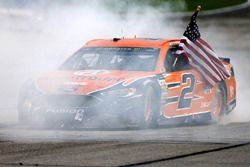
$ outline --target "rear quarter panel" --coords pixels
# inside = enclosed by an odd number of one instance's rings
[[[226,68],[229,72],[231,74],[229,78],[225,80],[226,87],[227,91],[227,102],[228,104],[234,101],[235,99],[236,101],[236,81],[234,72],[233,65],[231,64],[225,64],[226,66]]]

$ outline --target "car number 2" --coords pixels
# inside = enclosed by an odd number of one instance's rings
[[[183,88],[181,92],[179,101],[178,105],[178,109],[185,109],[190,108],[193,97],[186,97],[185,99],[185,95],[190,94],[194,91],[195,82],[195,78],[193,74],[189,73],[190,74],[183,74],[182,77],[182,83],[187,83],[189,78],[190,80],[190,85],[186,87]]]

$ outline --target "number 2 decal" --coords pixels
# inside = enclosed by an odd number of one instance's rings
[[[187,82],[189,78],[191,82],[190,86],[185,87],[182,89],[178,105],[178,109],[181,109],[190,108],[192,100],[193,97],[191,97],[185,98],[185,95],[188,94],[192,93],[194,89],[195,83],[195,78],[193,74],[189,73],[190,74],[183,74],[182,77],[182,83],[187,83]]]

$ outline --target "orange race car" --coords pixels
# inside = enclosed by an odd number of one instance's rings
[[[234,71],[229,58],[220,58],[229,73],[231,74],[229,78],[220,82],[214,87],[210,87],[206,85],[201,75],[189,65],[188,60],[183,56],[177,56],[175,53],[180,40],[146,39],[124,39],[116,38],[104,40],[100,39],[94,40],[88,42],[60,66],[58,70],[53,72],[47,73],[32,81],[25,83],[21,91],[18,106],[19,120],[22,124],[33,120],[40,121],[44,121],[53,125],[71,124],[82,125],[95,120],[112,122],[110,120],[114,119],[119,120],[120,123],[135,124],[141,127],[150,128],[160,125],[176,123],[208,121],[217,121],[221,115],[227,114],[235,108],[236,104],[236,84],[234,76]]]

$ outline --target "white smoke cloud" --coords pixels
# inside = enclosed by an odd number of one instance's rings
[[[41,0],[36,2],[21,8],[7,8],[5,3],[0,9],[0,17],[2,20],[0,23],[0,43],[1,47],[0,52],[1,96],[0,94],[1,106],[1,117],[0,121],[16,121],[16,109],[18,91],[22,83],[28,78],[36,76],[45,71],[49,71],[54,69],[87,41],[92,39],[99,38],[127,37],[132,38],[136,35],[137,37],[170,38],[180,38],[188,21],[183,22],[180,18],[166,18],[165,11],[171,11],[169,4],[156,8],[145,5],[143,7],[130,5],[123,3],[118,7],[126,12],[120,13],[113,9],[104,5],[103,1],[87,1],[78,5],[72,4],[45,3]],[[248,101],[249,89],[246,83],[250,80],[245,74],[245,70],[249,70],[247,54],[247,50],[249,50],[249,42],[245,43],[240,41],[240,38],[249,41],[249,34],[245,35],[244,29],[241,27],[241,31],[235,30],[230,20],[222,20],[210,21],[216,18],[209,20],[205,20],[199,19],[201,32],[207,40],[211,43],[221,56],[231,57],[235,68],[238,85],[238,104],[236,112],[226,120],[229,121],[250,121],[249,113],[247,115]],[[5,108],[11,108],[13,112],[5,112]]]
[[[0,52],[1,84],[1,104],[2,112],[1,120],[10,120],[5,117],[13,117],[15,121],[17,115],[15,110],[17,103],[18,92],[21,86],[24,81],[46,71],[50,71],[58,67],[61,63],[86,42],[91,39],[102,38],[125,37],[132,38],[136,35],[138,37],[161,37],[174,36],[173,31],[162,13],[156,8],[151,7],[144,5],[143,10],[138,6],[132,6],[128,7],[126,3],[119,4],[120,9],[127,9],[122,14],[105,5],[103,1],[85,1],[85,3],[77,1],[67,4],[60,4],[60,1],[52,2],[37,1],[30,4],[19,4],[13,5],[14,1],[3,1],[6,3],[0,3],[0,16],[2,20],[0,24],[0,43],[1,47]],[[11,108],[14,112],[10,112],[5,108]],[[166,4],[166,11],[170,10]]]

